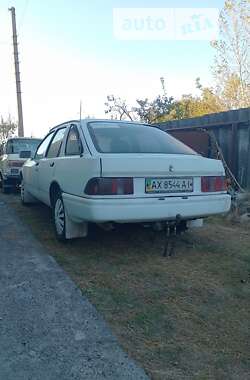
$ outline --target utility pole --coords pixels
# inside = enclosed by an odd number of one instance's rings
[[[12,21],[13,41],[15,70],[16,84],[17,103],[18,109],[18,134],[19,138],[24,136],[23,117],[22,107],[21,88],[21,84],[19,67],[18,50],[17,38],[16,27],[16,20],[15,9],[16,8],[13,7],[9,8],[10,13],[11,11]]]

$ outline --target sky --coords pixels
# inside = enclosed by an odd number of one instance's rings
[[[102,118],[107,117],[104,112],[107,95],[113,94],[127,100],[129,104],[134,105],[137,98],[153,98],[162,92],[160,77],[164,77],[168,95],[177,98],[184,94],[196,94],[195,79],[200,76],[203,85],[214,85],[210,68],[213,62],[214,52],[208,40],[133,40],[119,40],[113,30],[113,8],[222,8],[223,0],[184,1],[142,0],[55,0],[51,1],[47,0],[0,0],[0,115],[5,116],[10,113],[17,121],[17,112],[11,24],[11,16],[8,8],[14,5],[16,9],[22,94],[25,136],[43,137],[51,127],[68,120],[79,118],[80,101],[82,101],[82,117],[88,116]]]

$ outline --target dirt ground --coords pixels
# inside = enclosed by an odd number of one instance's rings
[[[250,304],[250,236],[249,225],[232,224],[224,218],[215,218],[207,220],[204,228],[188,232],[185,237],[185,241],[179,241],[174,256],[170,258],[162,257],[164,238],[162,233],[153,234],[149,231],[138,226],[122,226],[114,232],[105,232],[97,228],[93,229],[91,237],[68,242],[65,246],[57,242],[54,236],[50,210],[45,206],[38,204],[31,207],[23,207],[20,203],[18,195],[4,196],[0,198],[13,207],[24,222],[28,224],[33,232],[77,284],[82,291],[103,315],[118,338],[122,346],[146,371],[153,380],[176,380],[191,379],[246,380],[250,378],[250,331],[249,326]]]

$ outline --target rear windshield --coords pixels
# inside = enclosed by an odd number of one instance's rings
[[[36,150],[41,141],[40,139],[12,139],[8,141],[6,147],[6,154],[18,154],[22,151],[31,151],[31,153],[35,153]]]
[[[154,127],[135,123],[103,122],[89,122],[88,127],[91,137],[97,151],[101,153],[142,153],[175,154],[193,155],[197,153],[178,140],[166,133]]]

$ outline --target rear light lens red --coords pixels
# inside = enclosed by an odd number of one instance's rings
[[[87,184],[85,189],[85,193],[88,195],[127,195],[132,194],[134,193],[133,178],[111,178],[103,177],[101,178],[92,178]]]
[[[208,176],[204,177],[201,177],[201,191],[204,192],[215,192],[226,191],[227,189],[227,182],[225,177],[217,176]]]

